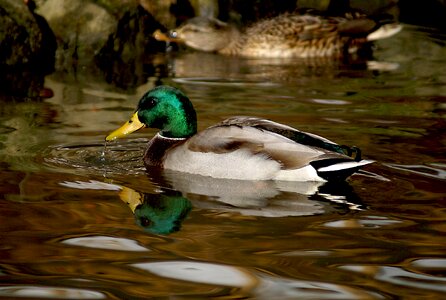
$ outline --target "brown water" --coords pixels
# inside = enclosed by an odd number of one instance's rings
[[[47,77],[46,86],[54,90],[54,97],[43,101],[3,102],[0,112],[0,298],[97,299],[165,298],[186,299],[220,298],[225,299],[385,299],[389,298],[438,299],[446,297],[446,51],[442,36],[430,36],[418,28],[407,27],[396,38],[378,43],[375,55],[381,66],[354,61],[353,65],[318,61],[243,60],[194,53],[156,57],[158,71],[139,87],[122,91],[83,69],[77,80],[57,74]],[[140,95],[153,86],[155,81],[177,86],[190,96],[196,108],[201,129],[232,115],[254,115],[264,117],[324,136],[335,141],[360,147],[365,158],[377,160],[362,173],[352,176],[345,185],[317,185],[306,183],[255,182],[218,180],[172,172],[157,174],[145,172],[141,159],[145,143],[155,131],[146,130],[109,145],[104,157],[104,136],[129,118]]]

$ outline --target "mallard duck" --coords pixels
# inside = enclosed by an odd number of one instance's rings
[[[168,86],[159,86],[145,93],[139,102],[136,111],[129,121],[106,137],[106,141],[111,141],[144,127],[162,129],[149,142],[144,155],[144,163],[147,168],[155,167],[219,178],[250,180],[320,181],[335,180],[343,180],[363,166],[373,161],[362,160],[360,150],[355,147],[342,146],[322,137],[265,119],[243,116],[230,118],[197,133],[197,122],[196,113],[188,97],[179,90]]]
[[[343,54],[356,52],[365,44],[372,41],[392,36],[401,30],[402,26],[394,23],[382,25],[378,22],[357,14],[343,18],[339,17],[326,18],[307,14],[284,14],[274,18],[263,20],[253,24],[243,31],[235,27],[214,18],[204,17],[195,17],[186,22],[167,36],[158,31],[154,33],[154,37],[159,40],[181,42],[194,49],[202,51],[215,52],[222,54],[249,57],[277,57],[281,58],[294,57],[306,58],[311,57],[321,57],[342,56]]]

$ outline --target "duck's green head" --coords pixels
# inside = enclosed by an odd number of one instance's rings
[[[196,113],[189,99],[178,89],[168,86],[158,86],[145,94],[140,100],[137,107],[136,112],[132,115],[131,119],[118,129],[109,134],[105,140],[110,141],[122,137],[144,127],[156,128],[161,129],[161,134],[166,137],[181,138],[185,138],[194,135],[197,130],[197,126]]]

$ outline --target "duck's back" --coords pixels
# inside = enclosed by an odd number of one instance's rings
[[[341,56],[346,53],[353,52],[368,42],[367,36],[380,26],[374,21],[361,16],[346,18],[337,17],[329,18],[313,15],[284,14],[274,18],[262,20],[254,24],[246,29],[245,34],[242,34],[239,39],[220,52],[224,54],[245,56],[248,57],[277,57],[281,58],[294,57],[306,58],[317,57],[332,57]]]
[[[334,164],[350,162],[357,164],[353,159],[343,154],[326,149],[307,145],[297,142],[277,132],[271,131],[265,127],[275,128],[286,131],[295,130],[290,127],[269,121],[255,118],[244,117],[240,118],[232,118],[224,121],[197,134],[178,146],[171,149],[165,154],[164,168],[218,178],[224,178],[254,180],[281,180],[304,181],[320,181],[325,179],[312,164],[318,162],[318,168],[330,166]],[[327,143],[332,143],[324,138],[320,139]],[[354,169],[343,179],[355,171]],[[266,127],[259,125],[265,123]]]
[[[264,20],[247,29],[245,45],[241,49],[242,56],[261,57],[300,57],[304,58],[311,57],[336,56],[342,52],[343,42],[336,29],[336,23],[330,21],[317,16],[305,15],[293,15],[285,14],[272,19]]]

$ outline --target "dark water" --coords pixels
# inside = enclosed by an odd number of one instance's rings
[[[355,61],[350,64],[328,61],[243,60],[193,53],[156,58],[164,68],[158,77],[150,77],[143,86],[123,91],[96,78],[74,80],[55,74],[47,78],[46,85],[54,91],[54,97],[43,101],[2,102],[0,112],[0,298],[99,299],[164,298],[187,299],[217,298],[228,299],[252,298],[265,299],[387,299],[401,297],[411,299],[438,299],[446,297],[446,50],[443,36],[428,33],[425,29],[407,27],[396,38],[378,43],[374,58],[380,63]],[[172,172],[158,173],[144,171],[141,158],[145,144],[155,131],[145,130],[109,146],[102,157],[104,136],[129,118],[140,95],[153,86],[156,81],[177,86],[190,96],[197,109],[200,130],[232,115],[254,115],[264,117],[324,136],[335,141],[360,147],[365,158],[377,161],[343,185],[319,185],[308,183],[255,182],[218,180]]]

